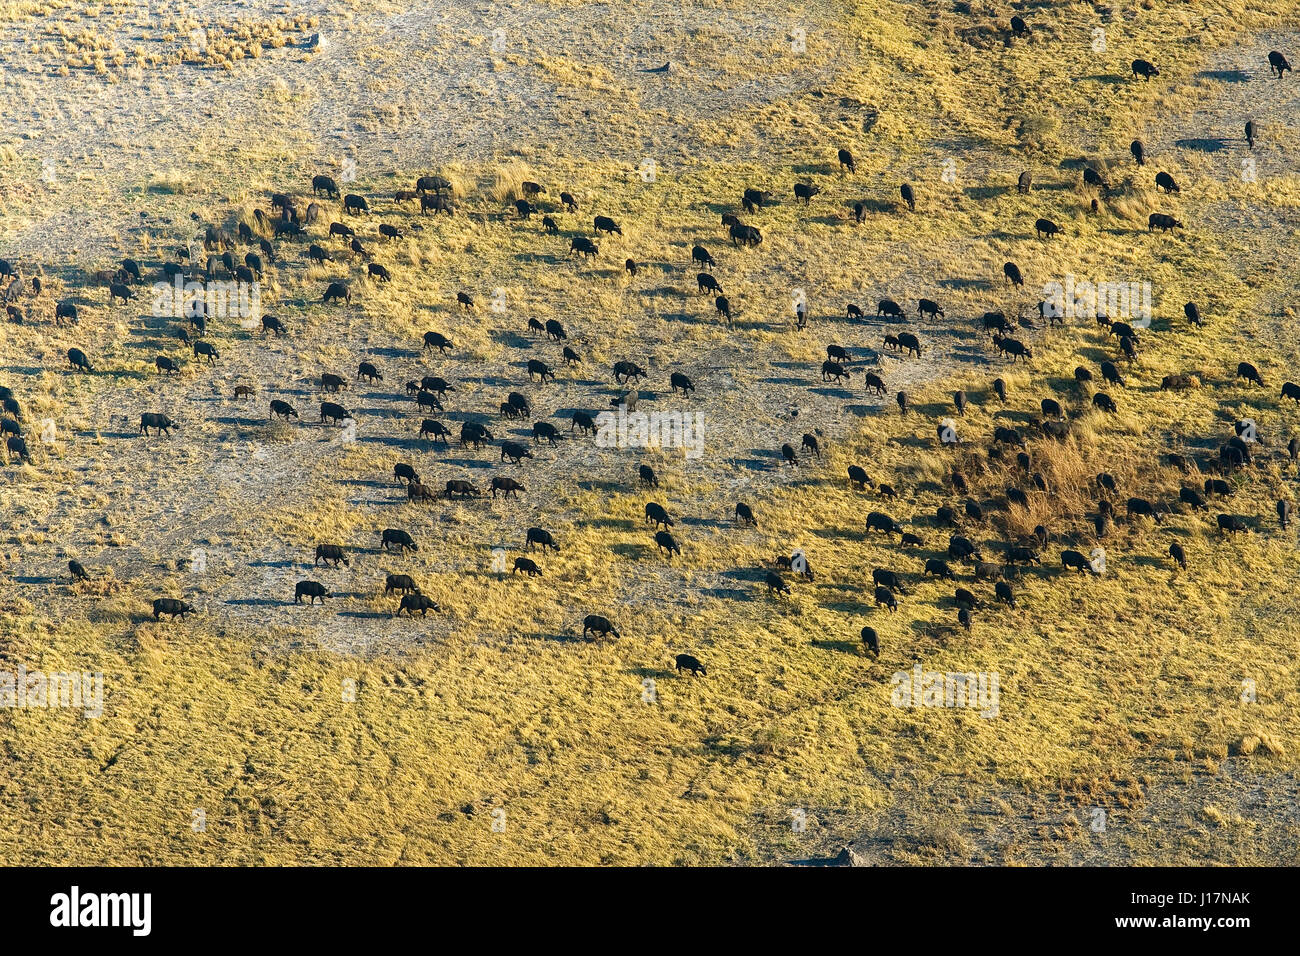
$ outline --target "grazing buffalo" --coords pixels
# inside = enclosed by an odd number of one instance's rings
[[[148,436],[148,430],[152,428],[156,429],[159,435],[166,433],[170,436],[170,429],[177,426],[167,415],[159,413],[142,413],[141,418],[139,433]]]
[[[1181,544],[1177,542],[1172,542],[1169,547],[1168,554],[1178,565],[1182,569],[1186,570],[1187,566],[1187,562],[1185,552]]]
[[[882,531],[888,534],[901,533],[904,529],[892,517],[884,513],[872,511],[868,515],[866,521],[866,528],[867,532],[876,531]]]
[[[554,425],[548,422],[534,422],[532,430],[534,443],[537,444],[542,441],[546,441],[553,445],[557,444],[558,435],[558,431]]]
[[[341,424],[343,420],[353,418],[352,414],[344,407],[335,403],[329,402],[322,402],[320,405],[320,416],[319,421],[323,423],[330,421]]]
[[[684,396],[688,395],[695,390],[695,386],[690,378],[684,374],[679,372],[673,372],[670,376],[670,383],[672,391],[675,393],[680,389]]]
[[[954,560],[964,561],[969,559],[982,560],[982,556],[980,552],[970,540],[960,535],[951,535],[947,551],[948,556]]]
[[[1092,403],[1095,409],[1105,413],[1114,414],[1117,412],[1117,406],[1113,399],[1105,393],[1097,393],[1093,398]]]
[[[933,300],[923,298],[919,300],[918,311],[919,317],[924,318],[927,314],[933,319],[945,316],[944,310]]]
[[[502,492],[504,497],[508,499],[514,493],[517,497],[518,492],[527,490],[526,487],[514,479],[506,477],[494,477],[491,482],[491,490],[493,498],[495,499],[498,491]],[[531,457],[531,453],[528,453],[528,457]]]
[[[381,264],[377,263],[368,263],[367,268],[368,275],[379,281],[387,282],[392,280],[391,274],[387,268]]]
[[[1158,228],[1162,231],[1168,231],[1175,228],[1183,228],[1183,224],[1174,217],[1167,214],[1157,213],[1153,213],[1149,215],[1148,227],[1148,231]]]
[[[1017,191],[1022,194],[1027,194],[1031,191],[1032,181],[1032,174],[1028,171],[1024,171],[1018,176]]]
[[[1139,166],[1145,165],[1145,148],[1143,144],[1140,140],[1134,140],[1130,145],[1130,150],[1135,160]]]
[[[1275,507],[1281,529],[1285,530],[1288,526],[1293,512],[1293,508],[1292,503],[1284,499],[1279,499]]]
[[[390,528],[381,530],[381,545],[384,550],[391,550],[394,546],[401,550],[409,550],[413,552],[418,552],[418,547],[408,533],[403,530]]]
[[[594,433],[596,429],[595,421],[589,413],[578,411],[572,415],[571,433],[575,427],[581,429],[583,434]]]
[[[887,587],[877,586],[874,590],[874,602],[877,607],[883,606],[888,607],[891,613],[897,610],[898,604],[896,596]]]
[[[1275,72],[1280,80],[1286,72],[1293,70],[1287,59],[1280,51],[1270,51],[1268,55],[1268,60],[1271,73]]]
[[[1109,185],[1097,170],[1091,167],[1085,167],[1083,173],[1083,178],[1086,185],[1105,190],[1109,189]]]
[[[263,333],[272,332],[278,337],[286,332],[286,328],[280,320],[276,317],[271,315],[263,315],[261,321]]]
[[[416,191],[421,194],[449,192],[452,188],[452,183],[442,175],[434,175],[418,177],[416,184]]]
[[[83,372],[93,372],[94,368],[83,351],[77,348],[72,348],[67,351],[66,356],[71,367]]]
[[[744,192],[742,199],[743,206],[746,212],[754,212],[763,208],[771,202],[771,195],[767,192],[752,188],[747,188]]]
[[[1025,446],[1025,439],[1016,428],[1005,426],[999,426],[995,430],[993,439],[995,443],[1009,444],[1024,448]]]
[[[399,484],[404,481],[409,484],[420,482],[420,477],[412,465],[403,462],[399,462],[394,465],[393,473],[395,479]]]
[[[445,489],[445,495],[449,500],[453,498],[466,499],[479,497],[480,493],[469,481],[462,479],[451,479],[446,482]]]
[[[425,194],[420,197],[421,214],[423,215],[431,211],[436,215],[440,213],[445,213],[449,216],[454,215],[454,204],[450,197],[439,195],[431,195]]]
[[[369,208],[368,204],[362,196],[354,194],[348,194],[344,196],[343,206],[345,214],[368,212]]]
[[[351,566],[342,547],[335,544],[323,544],[316,547],[314,565],[318,565],[323,560],[334,565],[336,569],[341,561],[344,566]]]
[[[666,528],[672,527],[673,523],[666,510],[661,505],[651,502],[646,504],[644,509],[645,519],[647,523],[653,523],[656,528],[661,524]]]
[[[1157,173],[1155,180],[1157,187],[1164,190],[1167,193],[1175,193],[1180,192],[1178,185],[1171,175],[1162,171]]]
[[[543,551],[552,550],[559,553],[560,549],[550,532],[540,528],[532,527],[526,531],[526,549],[531,550],[534,545],[539,545]]]
[[[647,487],[658,488],[658,480],[653,468],[649,465],[645,464],[641,464],[638,468],[639,483]]]
[[[1230,485],[1222,479],[1206,479],[1203,488],[1206,493],[1216,495],[1220,497],[1226,497],[1232,495],[1232,489]]]
[[[675,667],[679,675],[682,670],[687,670],[691,672],[693,676],[697,676],[702,675],[707,676],[707,671],[702,663],[698,659],[691,655],[687,654],[680,654],[675,656]]]
[[[170,616],[173,621],[178,617],[183,621],[187,613],[195,613],[196,609],[190,604],[182,600],[171,598],[161,598],[152,601],[153,616],[156,621],[160,620],[161,615],[166,614]]]
[[[305,580],[297,583],[295,587],[295,604],[301,603],[301,598],[306,595],[309,599],[309,605],[313,605],[318,598],[323,606],[325,597],[332,596],[325,586],[316,581]]]
[[[271,417],[282,417],[286,422],[290,417],[299,418],[297,411],[288,403],[282,400],[274,399],[270,403],[270,409]]]
[[[351,300],[351,292],[349,287],[346,282],[340,281],[333,281],[328,286],[321,299],[322,303],[326,303],[340,299],[350,304]]]
[[[594,220],[594,231],[598,233],[614,234],[623,235],[620,227],[613,219],[605,216],[596,216]]]
[[[619,361],[614,364],[613,369],[614,376],[617,383],[622,384],[630,380],[646,377],[646,373],[638,364],[628,361]]]
[[[585,617],[583,621],[583,635],[584,639],[590,632],[598,637],[603,638],[611,634],[617,638],[621,638],[621,634],[606,617],[592,614]]]
[[[898,303],[893,300],[885,297],[878,302],[878,307],[877,316],[884,315],[901,319],[905,318],[906,313]]]
[[[886,388],[884,381],[877,373],[867,371],[864,376],[864,383],[867,389],[882,397],[885,394]]]
[[[526,447],[515,442],[506,441],[502,443],[500,450],[500,460],[504,461],[508,459],[516,464],[520,464],[523,458],[534,458],[533,454]]]
[[[454,347],[452,341],[436,331],[429,331],[424,334],[423,339],[423,349],[436,348],[442,353]]]
[[[903,332],[898,335],[898,341],[901,348],[906,350],[907,354],[915,354],[919,359],[922,354],[922,350],[918,337],[912,333],[908,332]]]
[[[451,433],[446,426],[436,419],[421,419],[420,424],[420,438],[429,438],[433,441],[441,441],[444,446],[450,441]]]
[[[851,173],[855,173],[856,169],[853,157],[849,150],[842,148],[838,150],[838,159],[841,169],[846,169]]]
[[[1131,520],[1134,516],[1151,517],[1157,524],[1161,523],[1162,508],[1143,498],[1131,497],[1126,504],[1126,513]]]
[[[674,552],[679,556],[682,554],[679,546],[670,532],[661,530],[656,532],[654,536],[657,547],[666,552],[670,559]]]
[[[1003,269],[1004,275],[1007,279],[1009,283],[1015,286],[1024,286],[1024,281],[1021,272],[1018,267],[1014,262],[1005,262]]]
[[[1026,22],[1019,16],[1012,16],[1010,20],[1011,33],[1013,37],[1021,37],[1026,36],[1030,33],[1030,29]]]
[[[877,660],[879,657],[879,641],[877,633],[874,628],[868,627],[863,627],[860,633],[860,637],[866,651],[870,651]]]
[[[810,202],[811,198],[820,193],[820,188],[814,185],[807,183],[796,183],[794,187],[794,194],[797,200],[803,200],[807,206]]]
[[[691,258],[693,263],[697,263],[702,266],[706,266],[711,268],[717,265],[708,250],[701,246],[695,244],[691,251]]]
[[[1237,365],[1236,378],[1242,378],[1253,385],[1258,385],[1265,388],[1265,384],[1259,372],[1253,364],[1246,362],[1242,362]]]
[[[1009,583],[1002,581],[998,581],[995,585],[995,595],[998,600],[1006,604],[1013,609],[1017,607],[1015,597]]]
[[[516,558],[513,564],[511,574],[522,573],[528,576],[537,577],[544,576],[538,565],[532,559],[521,556]]]
[[[1208,510],[1208,506],[1201,494],[1194,489],[1184,487],[1180,489],[1179,496],[1180,502],[1190,505],[1193,510]]]
[[[357,379],[365,379],[371,384],[377,381],[383,381],[383,377],[374,364],[367,361],[359,363],[358,370],[356,375]]]
[[[405,611],[413,618],[415,612],[419,611],[423,617],[427,617],[427,611],[432,610],[436,613],[441,611],[440,606],[426,595],[418,593],[403,594],[396,617]]]
[[[1217,525],[1220,532],[1225,531],[1231,533],[1247,532],[1249,529],[1246,521],[1242,516],[1223,514],[1217,515]]]
[[[815,457],[820,458],[820,451],[819,444],[815,436],[808,434],[803,434],[801,442],[801,447],[806,450],[811,452]]]
[[[901,579],[897,573],[889,569],[875,568],[872,573],[873,584],[886,587],[901,594],[907,593],[901,584]]]
[[[1026,564],[1041,565],[1041,561],[1038,556],[1032,549],[1023,547],[1010,547],[1007,551],[1007,564],[1013,566],[1019,564]]]
[[[1052,238],[1052,237],[1064,231],[1059,225],[1050,220],[1044,218],[1040,218],[1036,220],[1035,226],[1036,234],[1040,237]]]
[[[730,227],[730,237],[734,245],[758,246],[762,241],[761,232],[757,227],[740,223],[733,223]]]
[[[915,211],[915,195],[911,184],[904,184],[900,186],[900,194],[904,202],[907,204],[910,211]]]
[[[737,522],[742,525],[748,525],[753,527],[757,527],[757,522],[750,505],[743,502],[738,502],[734,509]]]
[[[385,596],[396,591],[404,595],[414,591],[420,591],[414,580],[409,575],[401,574],[387,574],[385,584]]]
[[[1158,69],[1151,63],[1144,59],[1135,59],[1131,65],[1131,70],[1134,77],[1140,76],[1148,81],[1151,77],[1160,75]]]
[[[706,272],[697,273],[697,285],[700,293],[715,292],[720,295],[723,294],[723,288],[711,274]]]

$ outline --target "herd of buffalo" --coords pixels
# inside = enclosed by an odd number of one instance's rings
[[[990,582],[993,602],[1016,608],[1024,567],[1040,566],[1051,543],[1058,542],[1062,574],[1104,573],[1102,542],[1115,522],[1161,521],[1168,513],[1213,512],[1211,528],[1230,535],[1257,528],[1256,518],[1211,508],[1233,497],[1234,482],[1271,453],[1255,422],[1239,419],[1225,435],[1189,439],[1212,453],[1166,455],[1164,462],[1184,476],[1177,500],[1159,500],[1103,471],[1095,475],[1087,535],[1039,525],[1026,537],[976,542],[971,535],[994,527],[991,512],[1029,507],[1032,496],[1053,494],[1030,442],[1062,442],[1085,416],[1101,425],[1123,405],[1127,370],[1149,348],[1150,328],[1096,310],[1098,341],[1115,352],[1094,369],[1080,364],[1054,397],[1031,401],[1032,423],[998,426],[986,440],[964,434],[960,424],[971,401],[1024,402],[1001,376],[984,393],[954,393],[953,416],[937,424],[936,445],[952,454],[945,483],[960,503],[904,525],[885,510],[901,491],[872,477],[862,463],[847,466],[848,487],[878,499],[865,518],[866,534],[899,539],[898,565],[871,570],[874,605],[895,612],[914,578],[971,579],[953,593],[959,626],[971,629],[976,611],[990,603],[971,588]],[[347,306],[359,289],[351,271],[359,263],[362,283],[394,282],[400,267],[375,261],[379,247],[422,228],[419,216],[456,216],[465,200],[442,175],[426,175],[388,197],[346,192],[327,174],[312,177],[310,200],[281,192],[232,227],[206,227],[202,259],[182,246],[173,260],[150,265],[130,259],[93,277],[108,288],[108,304],[132,302],[151,269],[162,279],[259,281],[265,271],[292,260],[342,264],[349,272],[327,282],[319,301]],[[411,433],[432,447],[491,448],[497,470],[485,489],[460,477],[427,483],[411,462],[394,461],[391,473],[409,503],[530,496],[522,472],[537,446],[595,433],[597,410],[577,410],[567,417],[567,433],[539,418],[515,441],[505,431],[534,419],[528,388],[543,389],[560,367],[583,363],[560,321],[527,321],[537,349],[521,370],[528,376],[495,407],[458,410],[459,428],[441,419],[459,384],[432,373],[394,386],[413,411]],[[940,300],[880,298],[873,313],[889,327],[879,351],[827,341],[820,372],[823,383],[850,382],[859,375],[868,394],[880,398],[890,391],[881,357],[920,361],[927,353],[920,323],[948,318]],[[1044,301],[1029,319],[992,310],[964,319],[988,346],[988,363],[1030,364],[1036,356],[1027,336],[1064,322],[1059,309]],[[548,242],[561,232],[559,217],[580,215],[582,203],[571,191],[558,191],[558,203],[540,182],[522,182],[512,203],[514,229],[541,229],[539,242]],[[344,404],[350,382],[385,383],[385,367],[368,359],[352,369],[320,370],[318,425],[358,427],[357,415]],[[737,196],[740,211],[721,216],[722,238],[732,255],[754,255],[764,241],[760,227],[739,217],[758,216],[777,201],[770,191],[750,186]],[[736,314],[715,257],[703,243],[691,241],[685,281],[730,323]],[[17,265],[0,259],[0,277],[10,280],[3,297],[12,323],[34,316],[45,298],[39,275],[25,279]],[[229,361],[208,337],[220,322],[200,304],[174,332],[204,367]],[[561,550],[558,532],[531,526],[509,574],[542,577],[544,555]],[[8,459],[31,462],[20,395],[0,385]],[[408,573],[388,573],[382,591],[397,598],[397,616],[441,610]],[[799,551],[760,571],[768,595],[791,595],[791,578],[815,579],[807,554]],[[669,561],[682,554],[672,513],[661,502],[649,501],[643,510],[656,547]],[[600,259],[606,237],[623,237],[622,226],[609,215],[595,215],[590,235],[569,235],[568,256]],[[620,395],[610,404],[636,408],[640,380],[653,376],[641,364],[624,357],[609,370]],[[780,464],[796,467],[823,454],[816,429],[779,448]],[[411,352],[435,360],[458,350],[451,329],[429,329]],[[399,556],[420,550],[415,536],[401,528],[375,529],[381,551]],[[156,409],[139,411],[140,436],[170,436],[185,424]],[[323,582],[305,578],[296,584],[293,603],[323,604],[332,594]],[[333,568],[350,563],[348,544],[320,543],[312,565]],[[86,348],[70,348],[66,355],[70,374],[95,375],[102,371]],[[583,636],[620,637],[610,617],[592,613],[582,620]],[[195,608],[182,599],[158,598],[152,616],[184,619]],[[695,395],[697,380],[681,368],[662,375],[674,394]],[[1082,187],[1105,196],[1112,188],[1101,170],[1090,164],[1082,170]],[[1247,388],[1268,387],[1256,365],[1242,360],[1234,375]],[[300,411],[278,397],[269,401],[268,420],[300,421]],[[292,319],[263,314],[261,335],[293,335]],[[50,303],[56,324],[79,322],[78,305],[70,299]],[[1033,222],[1033,235],[1046,243],[1066,231],[1046,215]],[[823,187],[804,179],[793,186],[794,203],[811,206]],[[1004,492],[980,497],[975,486],[987,475],[1010,475]],[[455,307],[470,322],[479,308],[473,289],[458,292]],[[858,167],[850,149],[838,149],[836,176],[852,179]],[[1174,214],[1150,213],[1146,231],[1183,228]],[[924,196],[910,183],[898,188],[909,213],[924,208]],[[1169,390],[1198,387],[1192,375],[1173,370],[1160,385]],[[1006,261],[1000,278],[1015,290],[1027,284],[1019,265]],[[737,526],[758,526],[755,508],[742,500],[734,505]],[[153,364],[160,377],[179,373],[179,361],[161,354]],[[879,657],[880,639],[874,627],[864,627],[860,636],[868,651]],[[1153,183],[1168,196],[1183,188],[1163,169]],[[850,302],[844,310],[852,328],[869,321],[862,306]],[[641,463],[637,482],[649,490],[659,486],[653,467]],[[1141,58],[1131,64],[1135,78],[1159,76],[1156,66]],[[1189,328],[1202,325],[1201,307],[1191,301],[1182,308]],[[851,201],[844,222],[864,222],[869,205]],[[1167,556],[1180,569],[1189,563],[1184,547],[1172,540]],[[678,655],[676,669],[706,674],[698,658]],[[1284,530],[1293,516],[1289,501],[1278,500],[1275,518]],[[1280,78],[1291,68],[1284,55],[1272,52],[1268,64]],[[1152,159],[1142,142],[1132,142],[1132,159],[1142,168]],[[900,415],[916,413],[906,390],[894,396]],[[1280,397],[1300,403],[1300,384],[1285,382]],[[1018,178],[1019,193],[1034,192],[1033,176],[1027,171]],[[808,328],[806,305],[795,307],[795,329]],[[872,352],[875,368],[855,368],[857,353]],[[255,399],[256,385],[239,385],[234,399]],[[75,579],[92,574],[75,559],[67,566]],[[1285,445],[1291,462],[1300,457],[1300,438]],[[626,256],[622,269],[633,278],[641,266]],[[1012,31],[1021,36],[1031,28],[1016,16]],[[1259,131],[1247,124],[1247,139],[1252,148]],[[905,328],[913,301],[917,328]],[[417,218],[402,213],[407,203],[416,204]]]

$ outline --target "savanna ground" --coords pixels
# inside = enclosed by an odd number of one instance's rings
[[[1297,540],[1272,517],[1277,498],[1295,498],[1296,469],[1283,452],[1297,417],[1276,395],[1297,366],[1293,269],[1300,215],[1297,78],[1268,75],[1270,48],[1300,59],[1292,3],[1266,13],[1242,4],[769,4],[499,4],[466,10],[384,4],[168,7],[32,0],[0,7],[0,254],[46,287],[0,335],[3,381],[21,402],[33,460],[4,468],[0,656],[5,668],[103,671],[106,713],[96,720],[65,710],[0,710],[0,859],[11,863],[744,864],[826,859],[846,844],[876,863],[1295,863],[1297,841]],[[321,171],[370,198],[370,217],[347,217],[395,280],[373,284],[358,261],[309,266],[305,242],[279,241],[261,304],[290,328],[280,339],[213,322],[220,362],[200,366],[142,299],[112,308],[89,275],[131,255],[155,273],[209,223],[232,229],[279,190],[303,196]],[[986,309],[1034,320],[1042,283],[1066,277],[1151,282],[1155,317],[1110,416],[1093,412],[1071,371],[1117,355],[1089,318],[1022,332],[1035,358],[1012,367],[975,326]],[[962,527],[989,554],[1043,521],[1056,537],[1006,609],[957,569],[984,602],[969,633],[957,627],[952,584],[920,579],[921,563],[947,546],[933,509],[961,503],[946,478],[962,466],[991,517]],[[1120,522],[1096,541],[1092,475],[1109,470],[1128,494],[1174,503],[1188,478],[1160,463],[1173,450],[1209,460],[1240,418],[1253,418],[1268,444],[1210,512]],[[601,411],[617,393],[609,366],[626,357],[647,368],[640,408],[704,413],[705,455],[597,448],[566,430],[573,410]],[[501,422],[494,409],[516,388],[565,435],[520,469],[482,451],[426,444],[401,383],[425,373],[453,381],[443,422],[478,418],[525,442],[528,423]],[[1054,491],[1024,511],[1004,504],[1014,467],[978,464],[997,424],[1030,430],[1041,398],[1058,397],[1072,417],[1066,443],[1031,437],[1028,451]],[[1000,715],[892,707],[890,677],[917,664],[934,671],[997,671]],[[519,499],[409,505],[391,477],[396,460],[411,461],[429,483],[512,474],[529,488]],[[340,400],[356,414],[355,440],[314,422],[320,371],[351,375],[362,359],[381,367],[382,385],[353,384]],[[748,185],[772,190],[758,249],[732,249],[718,223]],[[392,192],[435,170],[455,182],[457,215],[435,218],[393,206]],[[562,546],[535,580],[494,573],[492,548],[516,557],[529,526],[548,527]],[[583,361],[542,386],[526,382],[529,357],[560,367],[559,346],[525,332],[528,317],[561,320]],[[940,300],[945,319],[893,327],[843,317],[882,298]],[[383,574],[410,572],[445,610],[425,620],[393,619]],[[737,316],[729,328],[696,290],[688,249],[707,244]],[[764,572],[798,546],[818,573],[783,599],[766,595]],[[540,181],[563,235],[551,238],[511,209],[523,179]],[[684,555],[665,562],[641,518],[652,498],[672,511]],[[590,263],[564,255],[597,213],[623,225]],[[959,450],[939,448],[934,431],[957,387],[970,394]],[[893,567],[909,580],[897,614],[873,607],[870,570]],[[1105,546],[1106,573],[1081,579],[1059,571],[1060,548]],[[919,550],[863,531],[866,512],[884,509],[926,540]],[[828,342],[854,353],[852,385],[827,385],[818,373]],[[817,430],[824,456],[782,469],[776,449]],[[185,623],[153,622],[150,601],[181,596],[201,609]],[[926,356],[908,361],[879,348],[883,334],[917,330]],[[169,439],[135,437],[140,412],[165,411],[182,424]],[[846,485],[852,462],[900,490],[892,502]],[[378,550],[379,528],[407,528],[422,547],[408,558]],[[320,579],[335,595],[322,609],[292,605],[293,582]],[[616,621],[621,640],[584,641],[580,620],[593,611]],[[311,570],[314,544],[344,543],[350,567]],[[1110,179],[1095,215],[1080,176],[1086,162]],[[1216,511],[1247,516],[1252,532],[1229,539],[1213,530]],[[278,396],[303,412],[301,423],[268,425],[265,406]],[[319,304],[327,280],[352,279],[350,306]],[[705,660],[708,677],[676,676],[670,662],[683,651]],[[1173,212],[1187,229],[1149,235],[1149,212]],[[456,341],[447,357],[418,348],[430,328]],[[1195,374],[1200,389],[1161,393],[1162,376]],[[1233,379],[1242,358],[1260,367],[1267,389]],[[810,328],[793,329],[795,289],[810,301]],[[96,374],[69,372],[67,348],[86,350]],[[695,379],[689,400],[667,391],[672,369]],[[80,323],[55,325],[53,304],[78,302]],[[157,354],[186,360],[181,376],[156,375]],[[1150,83],[1128,76],[1136,56],[1160,65]],[[743,497],[760,526],[736,528],[731,509]],[[861,626],[879,630],[879,661],[861,651]],[[861,369],[880,372],[889,395],[865,394]],[[799,179],[822,187],[806,209],[790,193]],[[657,493],[635,486],[642,461],[662,477]],[[1038,215],[1065,227],[1050,243],[1033,235]],[[93,581],[68,585],[69,557],[92,569]],[[1151,180],[1163,168],[1183,187],[1167,198]],[[1023,291],[1001,280],[1009,258],[1026,274]],[[1008,40],[1013,12],[1031,23],[1031,37]],[[379,244],[377,222],[398,224],[406,237]],[[578,196],[578,214],[555,211],[561,188]],[[1199,332],[1181,317],[1188,300],[1207,317]],[[1171,540],[1186,547],[1187,572],[1165,557]],[[899,183],[915,185],[916,213],[898,202]],[[852,176],[834,162],[841,145],[858,159]],[[1240,132],[1250,117],[1262,131],[1252,152]],[[903,387],[915,406],[904,418],[891,397]],[[1128,156],[1132,138],[1146,142],[1147,167]],[[458,290],[479,300],[473,315],[456,310]],[[1034,192],[1016,193],[1021,169],[1034,172]]]

